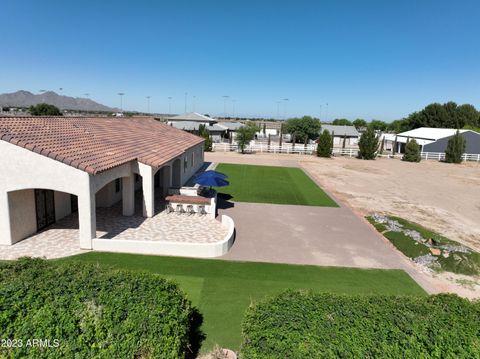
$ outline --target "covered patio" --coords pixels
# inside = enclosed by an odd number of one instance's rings
[[[165,202],[161,196],[157,196],[155,202],[156,214],[151,217],[143,217],[142,191],[136,191],[135,211],[132,216],[123,216],[121,201],[111,207],[105,208],[96,208],[96,238],[118,241],[157,241],[177,243],[215,243],[223,240],[228,232],[228,228],[209,216],[169,213],[164,212]],[[0,260],[12,260],[23,256],[53,258],[58,258],[86,252],[78,246],[79,230],[78,215],[74,213],[67,216],[40,232],[12,245],[0,245]]]

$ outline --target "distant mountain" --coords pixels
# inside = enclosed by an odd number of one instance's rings
[[[87,98],[73,97],[60,95],[52,91],[47,91],[43,93],[36,95],[28,91],[21,90],[13,93],[0,94],[0,106],[23,107],[27,107],[41,103],[46,103],[54,105],[60,109],[65,110],[101,111],[107,111],[116,112],[118,109],[105,106]]]

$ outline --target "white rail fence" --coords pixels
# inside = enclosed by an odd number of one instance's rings
[[[247,145],[244,150],[248,153],[253,153],[257,152],[262,153],[281,153],[290,154],[311,155],[315,153],[317,145],[315,144],[309,144],[305,145],[301,144],[297,144],[294,146],[290,143],[279,145],[270,145],[261,143]],[[212,149],[215,152],[240,152],[239,146],[235,144],[223,143],[214,143]],[[334,156],[340,156],[357,157],[358,153],[358,148],[333,148],[332,152]],[[441,161],[445,160],[445,153],[435,152],[421,152],[421,158],[424,160],[434,160]],[[480,162],[480,154],[463,154],[463,161],[473,161]],[[378,157],[395,158],[401,159],[404,154],[378,154]]]

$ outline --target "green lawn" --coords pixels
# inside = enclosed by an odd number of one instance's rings
[[[425,295],[424,291],[402,270],[384,270],[307,266],[279,264],[197,259],[93,252],[63,259],[59,261],[88,261],[130,270],[146,270],[174,280],[184,291],[203,316],[204,320],[201,330],[207,335],[201,351],[209,350],[216,344],[238,350],[241,340],[241,323],[245,311],[249,304],[266,296],[279,293],[286,289],[311,289],[321,292],[352,294],[368,294],[377,293],[386,294]]]
[[[221,163],[217,166],[216,170],[227,174],[230,185],[225,187],[217,188],[218,192],[232,196],[232,201],[241,202],[266,203],[301,205],[335,207],[339,207],[318,185],[299,168],[249,165],[226,164]]]

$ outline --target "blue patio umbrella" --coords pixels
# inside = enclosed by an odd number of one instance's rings
[[[195,176],[195,178],[221,178],[226,179],[229,177],[225,174],[217,171],[211,170],[207,170]]]
[[[203,186],[218,187],[228,186],[229,182],[226,180],[227,176],[226,175],[219,172],[213,171],[207,171],[195,176],[194,180],[196,184],[199,184]]]

